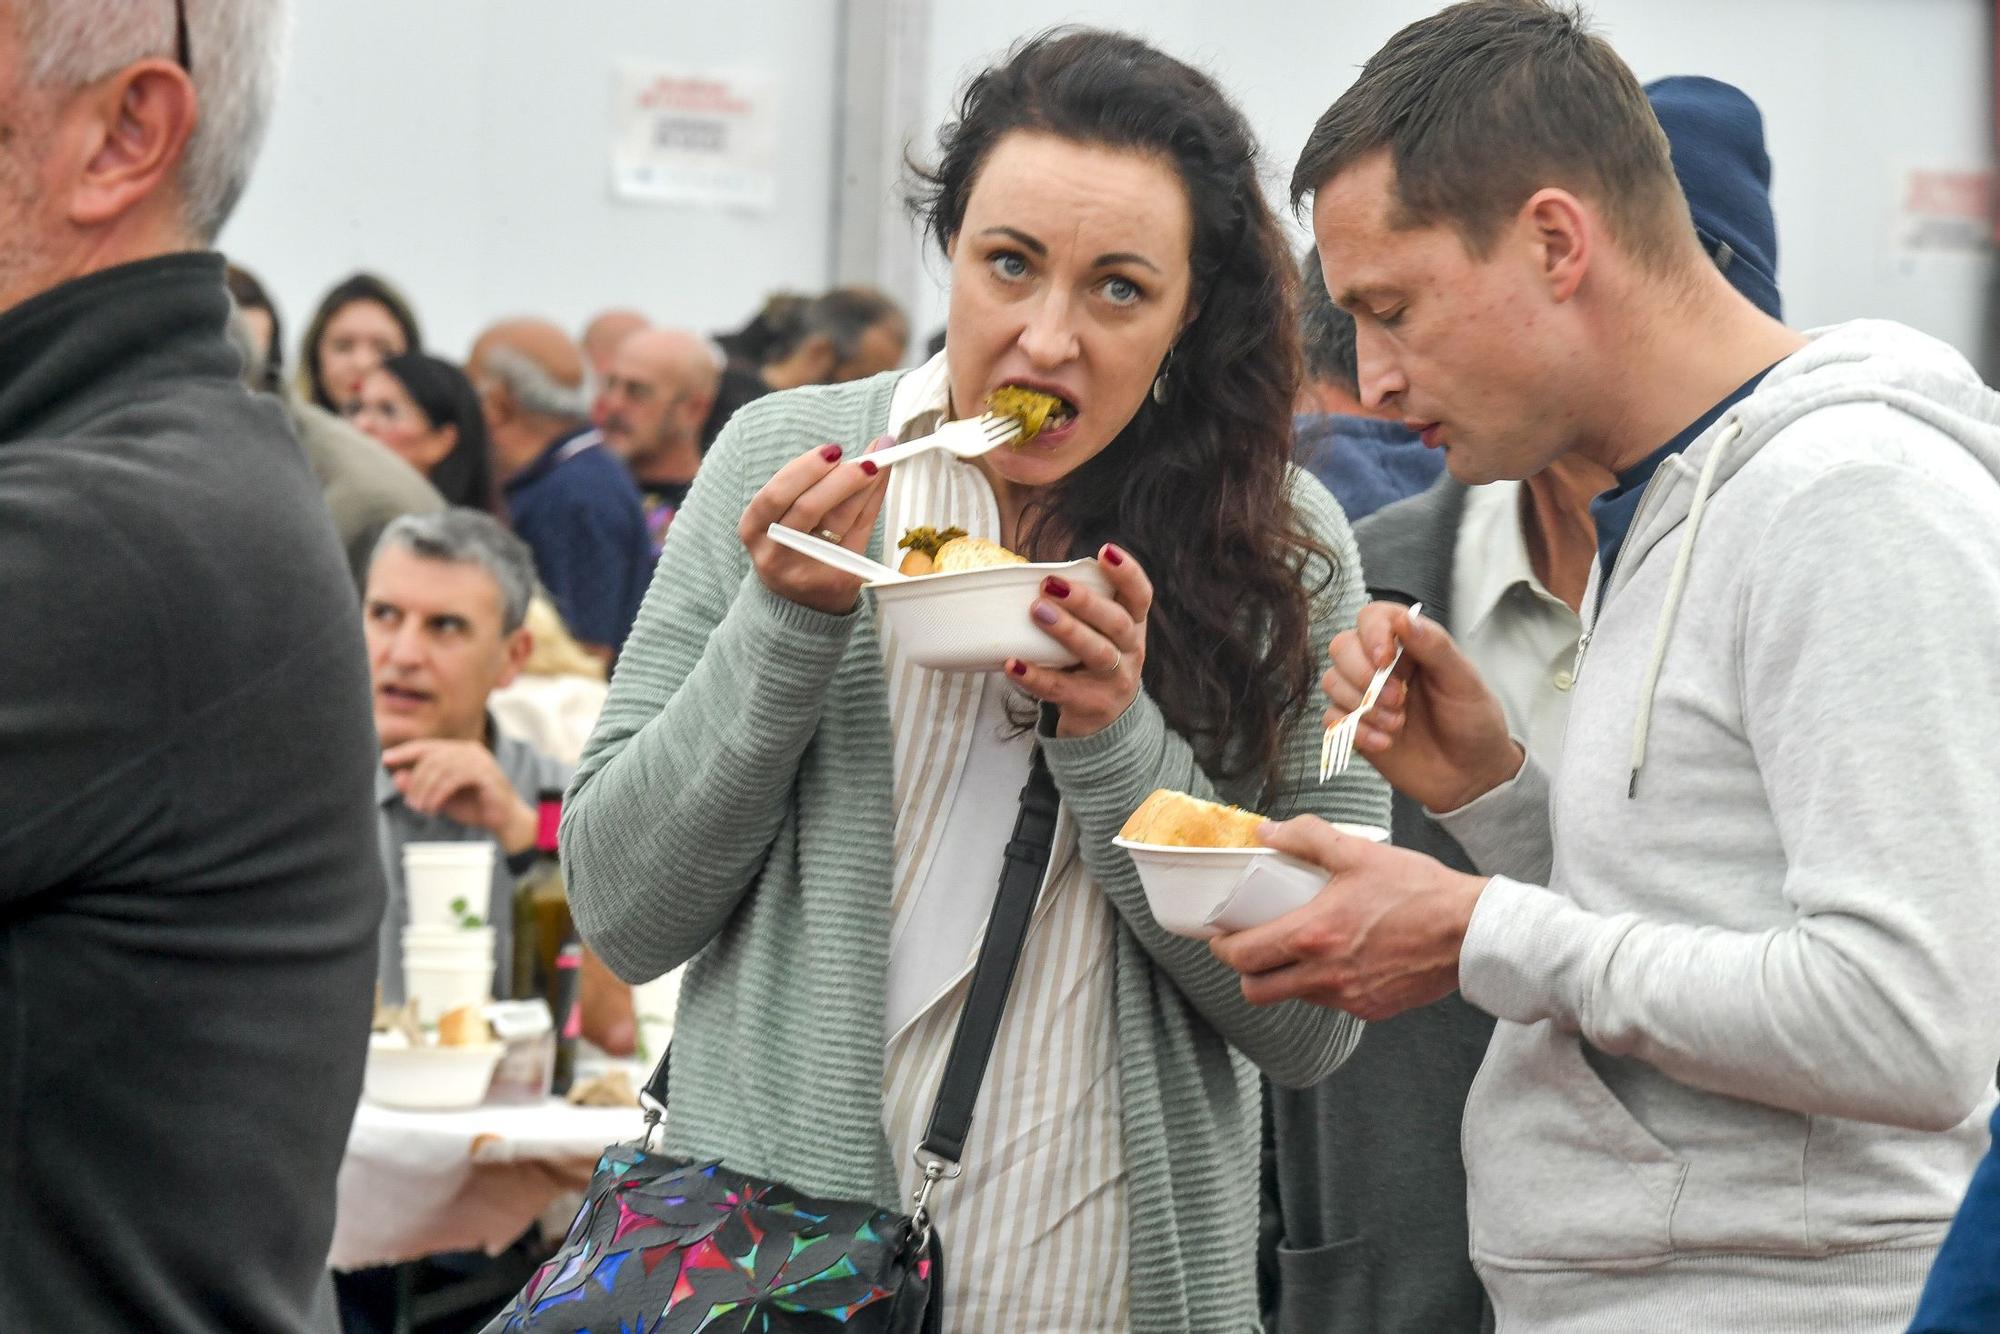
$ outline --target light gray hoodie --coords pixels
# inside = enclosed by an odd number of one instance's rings
[[[1493,879],[1463,943],[1463,994],[1501,1020],[1466,1107],[1464,1138],[1473,1255],[1505,1330],[1900,1332],[1984,1143],[2000,1034],[2000,401],[1946,345],[1891,323],[1857,322],[1822,331],[1652,479],[1584,644],[1566,742],[1553,782],[1537,767],[1441,821]]]

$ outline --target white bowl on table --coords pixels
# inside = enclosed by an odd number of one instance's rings
[[[1202,940],[1264,924],[1312,901],[1328,879],[1326,871],[1268,848],[1221,848],[1174,846],[1136,842],[1120,836],[1111,841],[1132,856],[1155,920],[1170,933]],[[1339,823],[1332,826],[1343,834],[1376,842],[1387,841],[1387,830],[1373,826]]]
[[[364,1075],[364,1092],[368,1099],[385,1107],[412,1110],[462,1110],[482,1104],[505,1046],[500,1042],[450,1047],[411,1047],[396,1034],[374,1034],[371,1039]]]
[[[869,583],[888,633],[893,634],[904,653],[919,666],[940,671],[998,671],[1010,657],[1043,667],[1061,668],[1075,665],[1077,657],[1030,619],[1030,607],[1041,595],[1042,580],[1052,576],[1109,598],[1112,585],[1094,558],[1061,563],[1029,563],[873,581]]]

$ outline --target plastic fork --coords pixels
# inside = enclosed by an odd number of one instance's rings
[[[1403,648],[1400,640],[1390,662],[1374,673],[1358,707],[1346,715],[1337,723],[1327,728],[1323,736],[1320,758],[1319,782],[1324,783],[1330,778],[1344,774],[1350,766],[1361,719],[1376,706],[1383,688],[1403,656]],[[1409,606],[1408,615],[1412,622],[1421,615],[1423,604],[1419,602]]]
[[[943,449],[962,459],[976,458],[1018,438],[1022,428],[1016,419],[987,413],[979,417],[949,422],[930,435],[875,451],[863,456],[878,466],[887,466],[933,449]]]
[[[829,566],[859,577],[871,583],[892,583],[910,578],[896,569],[843,546],[826,541],[814,535],[773,523],[767,527],[767,535],[779,544]]]

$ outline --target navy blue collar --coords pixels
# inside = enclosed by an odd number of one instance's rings
[[[566,462],[603,443],[602,435],[595,427],[585,424],[565,432],[552,441],[533,463],[506,483],[503,490],[510,493],[541,479]]]

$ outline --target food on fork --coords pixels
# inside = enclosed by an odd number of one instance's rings
[[[905,575],[960,572],[1006,565],[1028,563],[1025,558],[995,543],[967,535],[964,530],[954,527],[941,530],[927,526],[910,529],[898,542],[898,547],[906,552],[899,565],[899,572]]]
[[[1033,440],[1046,426],[1063,424],[1075,415],[1074,409],[1058,395],[1015,385],[1006,385],[995,390],[987,396],[986,407],[992,415],[1012,419],[1020,425],[1020,434],[1010,443],[1017,447]]]
[[[1262,848],[1255,832],[1266,817],[1255,812],[1202,799],[1168,789],[1155,790],[1128,819],[1119,835],[1133,842],[1166,846],[1220,848]]]

